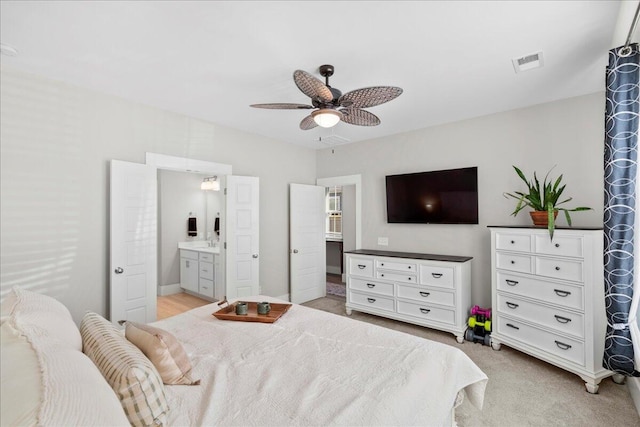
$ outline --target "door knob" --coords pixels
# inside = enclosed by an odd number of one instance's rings
[[[294,254],[298,253],[298,251],[299,250],[295,249],[293,251]]]
[[[255,258],[253,259],[258,258],[258,254],[253,254],[252,257]]]
[[[120,267],[118,267],[114,270],[115,274],[121,274],[125,271]]]

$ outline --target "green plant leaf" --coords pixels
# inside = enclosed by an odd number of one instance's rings
[[[533,173],[533,180],[529,181],[521,169],[513,165],[514,170],[527,187],[527,192],[515,191],[512,193],[503,193],[505,197],[515,198],[517,201],[516,207],[512,214],[514,216],[527,206],[536,211],[546,211],[548,219],[548,228],[551,239],[553,239],[555,228],[555,211],[564,210],[565,218],[570,227],[573,224],[569,212],[592,210],[592,208],[582,206],[574,208],[570,208],[558,207],[561,205],[570,202],[572,198],[565,198],[559,201],[561,196],[565,190],[567,184],[562,184],[563,178],[563,173],[554,179],[550,175],[552,170],[556,167],[555,165],[547,172],[541,185],[536,172]]]

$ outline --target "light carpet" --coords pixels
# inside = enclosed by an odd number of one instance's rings
[[[494,351],[491,347],[469,342],[458,344],[452,334],[353,311],[352,318],[451,345],[462,350],[486,373],[489,379],[486,390],[484,407],[481,412],[466,401],[456,410],[456,421],[461,427],[474,426],[574,426],[605,427],[640,426],[640,420],[626,385],[617,385],[609,377],[601,382],[598,395],[587,393],[580,377],[503,345],[501,351]],[[346,317],[343,298],[329,296],[308,302],[304,305]]]

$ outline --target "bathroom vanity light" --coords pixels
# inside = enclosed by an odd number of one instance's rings
[[[220,189],[220,183],[217,179],[217,176],[211,176],[213,177],[208,177],[204,178],[202,183],[201,184],[201,190],[212,191],[219,191]]]

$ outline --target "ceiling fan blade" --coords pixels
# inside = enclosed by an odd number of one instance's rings
[[[312,75],[302,70],[296,70],[293,74],[294,81],[299,89],[306,95],[313,99],[325,103],[332,101],[333,95],[328,87],[321,81]]]
[[[339,105],[348,108],[366,108],[376,106],[392,100],[398,97],[403,92],[402,88],[389,86],[377,86],[358,89],[346,93],[341,96],[338,102]]]
[[[318,126],[311,115],[309,115],[304,118],[300,123],[300,129],[305,130],[309,130],[314,128]]]
[[[249,107],[268,109],[310,109],[315,108],[310,105],[291,103],[267,103],[263,104],[253,104]]]
[[[364,126],[375,126],[380,124],[380,119],[375,115],[367,111],[356,108],[347,108],[339,110],[343,115],[341,119],[343,122],[355,125]]]

